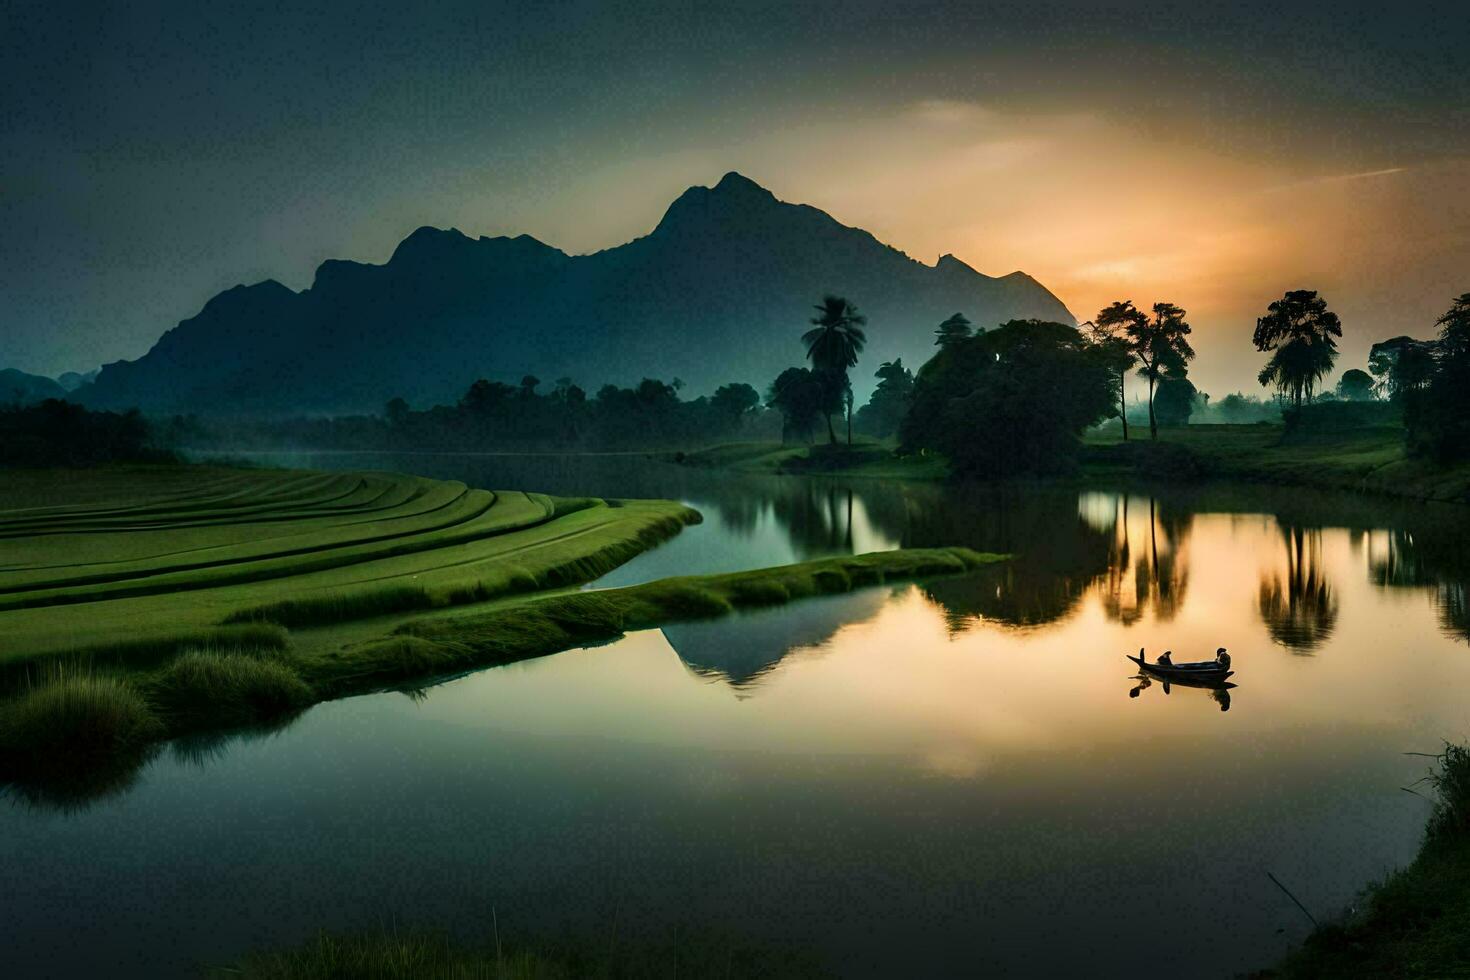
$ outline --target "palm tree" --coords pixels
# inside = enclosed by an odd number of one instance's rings
[[[1300,409],[1304,395],[1309,401],[1318,382],[1331,371],[1337,356],[1335,337],[1342,337],[1341,323],[1336,314],[1329,311],[1324,300],[1311,290],[1293,290],[1269,305],[1267,315],[1258,319],[1253,339],[1257,351],[1273,351],[1273,356],[1257,378],[1262,385],[1273,385],[1282,393],[1290,392],[1295,406]]]
[[[830,443],[835,446],[838,442],[831,416],[833,407],[841,405],[848,384],[847,371],[855,365],[867,339],[861,327],[867,322],[854,305],[844,298],[829,294],[815,308],[818,314],[810,319],[813,328],[801,336],[814,369],[828,387],[828,396],[824,405]]]
[[[1261,386],[1271,386],[1284,395],[1289,393],[1295,406],[1300,409],[1304,396],[1310,400],[1317,385],[1332,369],[1335,352],[1327,346],[1296,339],[1287,342],[1276,349],[1267,364],[1257,376]]]
[[[1119,408],[1124,441],[1128,441],[1129,433],[1126,412],[1126,374],[1133,364],[1135,357],[1127,333],[1129,326],[1135,324],[1146,324],[1147,316],[1136,308],[1130,300],[1114,302],[1100,311],[1095,319],[1089,326],[1093,341],[1107,354],[1109,362],[1116,370],[1119,381]]]
[[[1148,379],[1150,435],[1152,439],[1157,440],[1157,424],[1154,407],[1154,391],[1160,376],[1166,372],[1183,376],[1186,361],[1193,359],[1195,353],[1187,339],[1192,327],[1185,321],[1185,311],[1172,303],[1154,303],[1152,318],[1142,314],[1126,323],[1125,332],[1129,342],[1129,350],[1141,365],[1139,375]]]

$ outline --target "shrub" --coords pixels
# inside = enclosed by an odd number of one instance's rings
[[[167,667],[155,680],[152,687],[161,709],[174,721],[181,724],[243,724],[281,717],[302,707],[313,699],[312,690],[289,665],[273,659],[264,659],[246,654],[195,650],[184,654]]]
[[[78,770],[140,753],[148,743],[161,736],[164,728],[139,690],[119,678],[95,674],[85,668],[59,666],[45,679],[5,707],[0,715],[0,753],[15,772],[37,774],[60,766]]]

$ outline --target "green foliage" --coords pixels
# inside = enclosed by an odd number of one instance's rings
[[[826,418],[830,442],[835,445],[837,440],[831,416],[846,403],[850,413],[851,397],[847,371],[856,365],[859,355],[866,343],[866,335],[861,328],[867,321],[854,304],[844,298],[829,294],[815,308],[818,314],[810,319],[813,328],[802,335],[814,376],[824,389],[823,413]]]
[[[18,698],[0,708],[0,766],[12,774],[43,776],[51,769],[82,770],[90,766],[104,765],[121,756],[134,756],[162,733],[162,726],[145,698],[126,680],[93,672],[90,668],[73,664],[54,666]]]
[[[1455,298],[1449,310],[1435,320],[1440,332],[1435,340],[1421,341],[1402,336],[1374,345],[1370,354],[1370,367],[1393,402],[1402,409],[1406,430],[1406,444],[1411,455],[1429,457],[1442,464],[1470,458],[1470,292]]]
[[[1147,317],[1129,301],[1117,301],[1102,309],[1091,323],[1085,325],[1090,339],[1116,378],[1118,407],[1116,413],[1121,422],[1124,440],[1128,440],[1128,419],[1126,411],[1126,377],[1136,360],[1129,332],[1129,327],[1140,328],[1147,325]]]
[[[761,402],[759,394],[752,386],[742,383],[723,385],[716,390],[710,401],[711,407],[720,414],[728,416],[737,421],[758,409]]]
[[[943,347],[960,340],[964,340],[972,335],[972,324],[962,313],[956,312],[940,324],[935,331],[936,337],[935,345]]]
[[[1159,384],[1154,399],[1156,417],[1159,424],[1167,426],[1187,425],[1194,410],[1198,393],[1196,387],[1187,378],[1175,377],[1166,377]]]
[[[1337,396],[1341,399],[1347,401],[1373,401],[1375,384],[1371,375],[1360,369],[1351,369],[1343,373],[1339,379],[1337,387]]]
[[[1448,743],[1425,779],[1436,795],[1423,846],[1412,864],[1371,887],[1342,920],[1321,926],[1270,975],[1295,980],[1352,976],[1437,978],[1470,976],[1470,947],[1464,940],[1470,932],[1470,807],[1470,748]]]
[[[1311,434],[1349,432],[1372,427],[1396,426],[1398,419],[1394,407],[1386,403],[1374,401],[1343,401],[1339,402],[1324,402],[1287,409],[1282,415],[1288,436],[1293,437]]]
[[[238,653],[222,653],[206,649],[187,652],[165,668],[149,686],[151,698],[173,727],[222,726],[260,722],[291,714],[314,700],[312,691],[291,666],[281,660]]]
[[[779,412],[783,419],[782,442],[794,439],[810,442],[818,420],[840,409],[840,402],[833,400],[834,391],[813,370],[803,367],[795,367],[784,370],[771,385],[767,397],[767,405]]]
[[[914,385],[914,374],[903,365],[900,358],[890,362],[884,362],[875,374],[879,382],[867,405],[858,411],[854,422],[858,431],[880,438],[886,438],[895,434],[910,406]]]
[[[904,452],[931,450],[945,454],[957,475],[988,478],[1066,470],[1076,459],[1081,433],[1114,411],[1113,370],[1103,353],[1069,325],[1036,321],[1011,321],[992,331],[945,346],[918,372],[911,409],[904,420],[899,434]]]
[[[147,421],[135,410],[124,413],[95,412],[62,400],[49,399],[33,405],[0,404],[0,466],[88,466],[117,461],[164,462],[172,460],[171,454],[155,445],[160,441]]]
[[[1159,378],[1167,374],[1182,376],[1186,373],[1188,361],[1194,359],[1195,353],[1187,339],[1192,329],[1185,319],[1185,310],[1170,303],[1159,302],[1152,306],[1153,316],[1141,315],[1130,318],[1124,325],[1124,332],[1130,351],[1141,366],[1139,373],[1149,384],[1149,412],[1151,436],[1157,439],[1157,422],[1154,405],[1154,391]]]
[[[1255,349],[1273,354],[1257,378],[1261,384],[1290,395],[1297,408],[1311,398],[1316,385],[1331,371],[1337,355],[1335,338],[1342,337],[1341,323],[1336,314],[1328,310],[1325,301],[1313,290],[1293,290],[1269,305],[1267,314],[1258,319],[1253,337]]]

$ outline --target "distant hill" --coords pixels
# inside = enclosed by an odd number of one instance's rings
[[[49,399],[61,399],[67,397],[67,391],[55,381],[47,377],[29,374],[15,369],[2,369],[0,373],[0,405],[29,404]]]
[[[73,391],[85,385],[94,382],[100,371],[95,369],[85,373],[70,371],[63,373],[56,378],[57,383],[68,392]]]
[[[606,382],[632,386],[643,376],[682,379],[693,396],[735,380],[765,388],[781,370],[804,359],[800,339],[813,305],[828,291],[847,296],[869,317],[869,347],[853,378],[863,394],[879,362],[900,356],[916,367],[932,354],[933,327],[958,310],[983,327],[1021,316],[1075,322],[1064,304],[1023,272],[989,278],[949,255],[930,267],[810,206],[783,203],[748,178],[731,172],[712,188],[692,187],[676,200],[650,235],[591,255],[570,256],[529,236],[472,239],[455,230],[419,229],[406,238],[383,266],[331,260],[320,265],[312,287],[297,294],[274,280],[226,290],[167,333],[140,360],[109,364],[81,395],[89,404],[154,410],[238,413],[377,411],[388,398],[401,395],[417,406],[454,400],[477,377],[515,382],[529,372],[549,382],[567,375],[591,393]]]

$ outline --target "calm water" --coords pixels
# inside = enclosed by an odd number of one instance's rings
[[[1305,932],[1303,916],[1266,876],[1270,870],[1320,917],[1341,908],[1366,881],[1413,857],[1429,804],[1399,789],[1422,775],[1427,760],[1405,754],[1469,735],[1470,535],[1463,514],[1300,492],[960,492],[930,486],[733,477],[629,459],[319,456],[290,458],[294,465],[386,468],[557,492],[683,497],[706,513],[706,523],[612,574],[603,585],[908,545],[961,544],[1022,554],[1015,563],[972,577],[858,592],[740,617],[636,633],[619,642],[474,674],[428,689],[426,698],[384,693],[321,706],[274,735],[167,751],[127,791],[73,812],[0,804],[0,920],[10,975],[176,973],[259,946],[296,942],[317,929],[424,923],[483,938],[494,914],[503,932],[604,934],[706,929],[816,950],[842,973],[1225,976],[1269,963]],[[1138,685],[1124,652],[1200,657],[1229,646],[1239,682],[1226,699],[1207,691]],[[1176,932],[1149,926],[1158,919],[1208,924]]]

